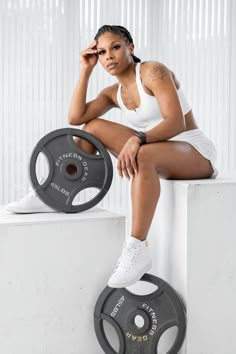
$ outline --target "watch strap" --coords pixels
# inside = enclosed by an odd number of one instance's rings
[[[146,138],[146,134],[142,131],[136,131],[135,133],[135,137],[136,136],[140,138],[141,143],[140,145],[146,144],[147,143]]]

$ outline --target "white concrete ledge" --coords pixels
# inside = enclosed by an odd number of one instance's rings
[[[94,307],[98,297],[105,286],[120,254],[125,237],[125,217],[106,211],[94,208],[89,211],[78,214],[67,214],[61,213],[16,215],[5,212],[0,212],[0,354],[99,354],[103,353],[97,341],[93,326],[93,315]]]
[[[9,354],[85,354],[102,354],[94,333],[93,324],[93,309],[98,296],[104,287],[120,253],[125,236],[125,217],[96,208],[79,214],[66,214],[62,213],[48,214],[16,215],[0,211],[0,353]],[[236,219],[235,215],[236,179],[215,179],[217,180],[161,181],[162,193],[150,232],[149,239],[154,266],[150,272],[168,281],[183,297],[187,306],[188,322],[186,340],[180,354],[236,354],[236,345],[234,340],[236,309],[235,303],[236,289]]]
[[[235,304],[236,292],[236,216],[235,212],[236,198],[236,179],[215,179],[217,180],[161,181],[162,192],[160,200],[150,232],[150,242],[154,260],[153,273],[169,281],[179,292],[185,300],[187,306],[188,320],[187,336],[185,342],[186,346],[181,353],[192,354],[220,354],[224,353],[231,354],[236,354],[236,343],[233,339],[235,335],[235,328],[236,308]]]
[[[21,214],[15,214],[5,211],[4,207],[0,207],[0,227],[3,225],[24,225],[35,224],[33,225],[40,224],[70,223],[79,222],[86,222],[90,220],[103,220],[107,218],[109,219],[120,217],[122,216],[103,209],[97,208],[96,207],[81,213],[77,213],[67,214],[62,212],[50,213]]]

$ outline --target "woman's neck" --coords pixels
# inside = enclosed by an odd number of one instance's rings
[[[117,78],[122,87],[123,87],[127,88],[131,86],[135,83],[136,83],[136,65],[135,63],[131,63],[127,68],[121,75],[117,76]]]

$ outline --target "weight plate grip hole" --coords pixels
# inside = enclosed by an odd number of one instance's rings
[[[69,175],[75,175],[77,172],[77,166],[73,164],[69,164],[66,166],[66,170]]]

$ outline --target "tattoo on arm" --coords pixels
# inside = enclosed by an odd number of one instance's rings
[[[154,66],[151,71],[150,76],[151,77],[152,81],[163,80],[168,74],[166,68],[161,65],[158,64]]]

